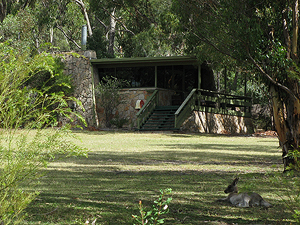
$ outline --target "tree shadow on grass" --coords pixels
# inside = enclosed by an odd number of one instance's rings
[[[185,171],[181,172],[177,171],[125,171],[121,172],[111,171],[107,172],[88,169],[80,171],[69,168],[48,171],[48,175],[42,179],[36,189],[41,190],[41,193],[28,209],[29,220],[33,223],[45,222],[53,222],[53,224],[83,224],[88,218],[98,218],[98,224],[133,224],[132,214],[138,215],[138,202],[141,200],[150,210],[154,200],[157,200],[159,193],[159,189],[172,188],[173,192],[172,196],[173,200],[170,205],[170,212],[167,216],[166,224],[207,224],[220,221],[228,223],[248,224],[253,223],[264,223],[273,224],[290,215],[282,210],[282,205],[279,204],[267,211],[257,208],[241,209],[217,202],[215,200],[226,196],[223,192],[228,183],[236,174],[234,173],[223,172]],[[247,177],[256,177],[261,189],[270,190],[270,184],[267,179],[263,179],[264,175],[258,173],[247,174]],[[272,204],[272,199],[268,199]]]
[[[281,165],[280,159],[269,146],[251,145],[246,145],[207,143],[192,144],[172,143],[161,145],[149,143],[148,149],[141,152],[127,151],[105,151],[100,148],[90,153],[88,158],[69,158],[48,167],[46,176],[41,179],[39,185],[34,188],[42,193],[36,199],[27,210],[31,224],[47,223],[52,224],[83,224],[87,219],[91,220],[97,218],[97,224],[109,225],[133,224],[132,214],[138,215],[138,203],[140,199],[146,207],[150,210],[154,200],[158,199],[160,189],[173,188],[172,200],[165,224],[217,224],[222,222],[230,224],[276,224],[281,223],[284,218],[291,218],[290,214],[283,210],[283,205],[269,195],[277,190],[265,174],[266,169],[273,165]],[[257,208],[241,209],[217,202],[215,201],[226,196],[223,191],[232,179],[237,175],[241,176],[240,185],[250,186],[258,192],[275,206],[267,211]],[[247,168],[253,169],[250,173]],[[241,169],[234,167],[239,165]]]
[[[153,150],[139,153],[130,153],[126,152],[124,153],[109,151],[95,151],[89,154],[88,160],[84,159],[79,159],[75,161],[76,164],[81,165],[124,165],[159,165],[163,164],[176,165],[185,165],[189,164],[194,165],[218,165],[222,166],[231,165],[238,165],[250,167],[253,166],[258,166],[263,167],[282,164],[281,159],[278,154],[272,154],[274,151],[262,148],[261,150],[257,150],[255,155],[251,149],[257,149],[262,146],[254,146],[242,147],[236,150],[236,146],[228,146],[200,145],[202,144],[196,145],[182,146],[178,144],[176,145],[170,145],[164,146],[164,150],[157,150],[153,146]],[[74,160],[73,159],[69,159],[70,162]],[[214,148],[214,152],[210,150]],[[184,150],[185,148],[189,150]]]

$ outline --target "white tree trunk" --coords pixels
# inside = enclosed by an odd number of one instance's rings
[[[81,7],[82,11],[83,14],[87,24],[88,34],[90,36],[92,36],[93,33],[92,30],[88,14],[84,3],[83,0],[75,0],[76,3]]]
[[[110,24],[109,39],[108,54],[112,56],[114,55],[114,45],[116,29],[116,22],[117,22],[115,18],[115,7],[112,11],[110,20]]]

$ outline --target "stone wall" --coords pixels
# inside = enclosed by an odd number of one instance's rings
[[[94,81],[92,67],[90,63],[90,58],[96,58],[96,53],[93,51],[80,51],[78,52],[74,52],[62,53],[63,56],[61,58],[65,65],[65,69],[64,73],[67,75],[71,75],[73,79],[74,91],[73,96],[82,102],[82,107],[83,105],[84,110],[80,109],[80,107],[76,105],[72,105],[75,111],[81,114],[86,121],[87,126],[97,126],[97,118],[95,104]],[[79,123],[78,119],[75,118],[73,124],[77,124],[84,125]],[[74,104],[73,102],[69,104]]]
[[[147,88],[131,88],[127,89],[122,89],[121,92],[122,98],[126,101],[122,104],[120,104],[113,114],[113,117],[119,116],[119,119],[124,118],[128,120],[128,123],[123,126],[131,129],[137,127],[136,119],[137,119],[136,115],[139,110],[140,109],[136,109],[136,104],[138,100],[143,100],[145,104],[147,100],[152,94],[155,90],[159,90],[159,98],[160,100],[159,105],[165,106],[167,105],[171,105],[172,96],[174,91],[167,90],[163,89]],[[101,105],[101,101],[97,97],[96,101],[97,109],[97,114],[100,127],[105,127],[105,120],[104,109]]]
[[[245,134],[253,132],[253,127],[251,118],[246,118],[242,117],[225,115],[208,113],[204,112],[194,111],[190,117],[183,123],[180,129],[183,131],[196,132],[205,133],[228,134]]]

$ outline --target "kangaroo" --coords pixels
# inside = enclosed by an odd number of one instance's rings
[[[224,192],[227,194],[229,193],[229,195],[225,198],[217,200],[219,201],[223,201],[228,202],[235,206],[240,207],[246,207],[261,206],[267,208],[272,207],[272,205],[264,200],[260,195],[256,193],[251,193],[253,194],[249,195],[246,193],[238,193],[237,182],[238,184],[239,178],[235,178],[233,182],[226,188]]]

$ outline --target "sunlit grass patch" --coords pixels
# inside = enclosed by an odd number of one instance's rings
[[[82,139],[76,143],[89,149],[89,158],[70,158],[50,164],[46,177],[42,178],[36,189],[42,193],[28,210],[28,224],[83,224],[88,218],[97,218],[97,224],[133,224],[131,214],[137,214],[139,200],[143,200],[143,205],[151,206],[158,195],[160,189],[172,188],[173,196],[166,224],[222,224],[220,222],[244,224],[254,223],[267,224],[285,223],[291,216],[275,193],[281,190],[271,185],[271,175],[282,170],[280,149],[278,149],[278,140],[274,138],[237,137],[214,135],[160,133],[107,132],[77,132],[77,135]],[[217,203],[217,199],[225,196],[223,191],[235,175],[241,177],[239,186],[243,191],[252,188],[276,206],[266,211],[258,208],[242,209]],[[52,214],[46,214],[56,209]]]

